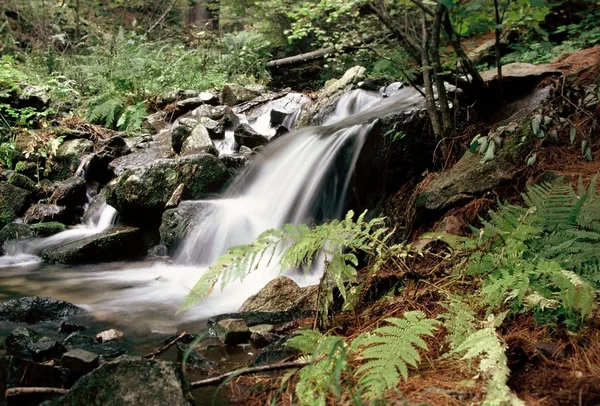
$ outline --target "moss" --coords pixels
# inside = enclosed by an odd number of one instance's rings
[[[5,182],[0,182],[0,227],[3,227],[24,213],[29,203],[30,197],[30,192]]]
[[[39,223],[31,225],[31,231],[35,237],[48,237],[58,233],[66,230],[66,226],[59,222],[49,222],[45,223]]]

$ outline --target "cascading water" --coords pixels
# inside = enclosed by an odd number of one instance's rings
[[[150,267],[147,262],[100,264],[81,269],[50,267],[61,271],[52,284],[45,279],[42,292],[88,307],[96,317],[110,317],[131,329],[171,332],[179,326],[220,313],[236,311],[245,299],[259,290],[270,280],[279,274],[279,270],[271,268],[255,271],[242,282],[230,283],[222,292],[219,287],[206,301],[174,318],[173,314],[186,294],[200,277],[203,270],[232,245],[252,242],[265,229],[278,227],[286,223],[316,223],[339,217],[344,209],[346,192],[352,172],[366,138],[376,119],[398,111],[406,110],[421,103],[420,94],[407,87],[389,98],[382,98],[377,94],[358,90],[347,93],[338,101],[336,108],[322,126],[307,128],[292,132],[270,143],[235,180],[220,199],[198,202],[205,207],[183,244],[173,265],[164,259],[151,259]],[[75,239],[100,231],[112,223],[115,213],[109,205],[97,210],[104,214],[92,219],[92,204],[87,214],[88,226],[69,230],[48,239],[30,241],[27,247],[20,241],[10,249],[12,254],[27,252],[30,258],[48,243],[61,243],[71,236]],[[35,274],[14,270],[29,279],[19,284],[32,288],[26,294],[37,294]],[[308,276],[292,275],[301,285],[315,283],[320,276],[316,273]],[[0,266],[8,259],[0,257]],[[254,125],[266,125],[264,120]],[[295,112],[287,120],[295,119]],[[72,295],[80,290],[82,295]]]

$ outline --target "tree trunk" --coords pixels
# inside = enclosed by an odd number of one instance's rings
[[[220,7],[219,0],[195,0],[189,7],[185,19],[185,25],[190,26],[194,25],[206,29],[217,31],[219,28],[219,13]]]
[[[440,43],[441,25],[442,18],[446,11],[444,6],[439,2],[434,17],[431,37],[431,47],[432,65],[435,78],[436,87],[438,92],[438,98],[443,128],[443,136],[445,137],[449,136],[453,128],[452,120],[448,103],[446,91],[442,74],[442,68],[439,50]]]
[[[502,75],[501,52],[501,38],[502,22],[500,17],[499,10],[498,0],[494,0],[495,16],[496,25],[495,30],[495,49],[497,69],[498,80],[499,86],[499,90],[501,97],[503,94]]]
[[[430,63],[429,52],[429,35],[427,27],[427,21],[426,14],[423,10],[421,19],[422,27],[422,35],[421,58],[423,73],[423,77],[426,99],[426,106],[432,125],[434,133],[437,138],[442,138],[443,133],[437,108],[436,107],[435,98],[433,88],[432,68]]]

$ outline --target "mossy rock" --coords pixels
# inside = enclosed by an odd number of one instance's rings
[[[48,237],[54,235],[58,233],[66,230],[66,226],[59,222],[48,222],[42,223],[33,224],[30,226],[33,236],[38,237]]]
[[[7,180],[7,182],[22,189],[26,190],[33,193],[39,193],[39,186],[32,180],[27,176],[17,172],[12,172]]]
[[[3,227],[0,231],[0,255],[4,254],[4,247],[6,242],[22,238],[28,238],[33,236],[33,233],[29,225],[21,223],[9,223]]]
[[[183,183],[187,189],[189,198],[195,200],[206,198],[211,194],[220,192],[229,180],[231,176],[223,163],[215,155],[205,154],[197,154],[175,159],[160,159],[134,169],[127,170],[120,176],[109,183],[106,189],[107,203],[113,206],[121,215],[124,220],[134,224],[147,225],[158,225],[166,205],[176,188]]]
[[[0,229],[24,213],[30,203],[31,193],[28,191],[5,182],[0,182]]]
[[[162,222],[159,229],[161,242],[167,249],[168,255],[173,255],[187,234],[189,230],[193,225],[198,215],[207,208],[208,203],[199,201],[182,201],[178,207],[165,211],[162,217]]]

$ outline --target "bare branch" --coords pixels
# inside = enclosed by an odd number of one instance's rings
[[[68,389],[47,387],[15,387],[6,389],[5,394],[6,398],[14,396],[33,394],[56,394],[63,395],[68,393],[69,391]]]

